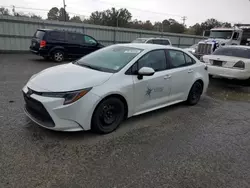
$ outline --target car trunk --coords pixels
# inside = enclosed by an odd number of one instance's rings
[[[42,39],[43,40],[45,33],[45,31],[39,30],[37,30],[33,37],[31,41],[31,45],[30,48],[31,50],[38,51],[40,47],[40,43]]]

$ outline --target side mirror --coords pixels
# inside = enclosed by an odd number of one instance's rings
[[[154,69],[153,69],[149,67],[142,67],[138,72],[138,79],[142,79],[144,75],[145,76],[150,76],[154,75],[155,72]]]

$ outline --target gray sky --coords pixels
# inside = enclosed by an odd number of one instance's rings
[[[181,21],[181,16],[187,16],[186,25],[192,25],[196,23],[204,21],[208,18],[215,18],[221,21],[227,21],[233,23],[250,23],[250,0],[211,0],[207,1],[203,0],[65,0],[67,5],[66,9],[68,12],[77,13],[77,14],[89,16],[91,12],[98,10],[99,11],[107,9],[112,7],[121,8],[127,8],[132,14],[134,19],[146,20],[157,21],[161,21],[166,18],[173,18],[177,20],[177,21]],[[0,6],[10,6],[14,5],[18,7],[34,8],[41,9],[49,9],[54,6],[62,7],[63,0],[40,0],[42,1],[34,0],[8,0],[6,1],[2,0]],[[16,8],[16,11],[20,11],[25,13],[29,12],[33,12],[41,15],[45,18],[48,12],[44,10],[35,10],[35,11],[24,9]],[[139,10],[147,10],[151,12],[142,11]]]

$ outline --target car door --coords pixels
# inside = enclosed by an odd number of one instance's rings
[[[191,57],[187,54],[182,51],[169,49],[168,51],[167,49],[167,55],[170,61],[170,68],[168,72],[171,81],[171,85],[170,100],[174,102],[174,101],[183,100],[186,98],[193,83],[194,79],[195,65],[196,61]]]
[[[83,40],[82,34],[76,33],[69,33],[71,32],[67,33],[67,44],[65,44],[65,48],[67,51],[69,56],[74,57],[80,57],[81,55],[81,44]]]
[[[98,49],[99,49],[98,46],[98,42],[93,38],[87,35],[82,35],[81,53],[81,55],[86,55],[95,51]]]
[[[135,63],[132,68],[132,72],[137,72],[143,67],[149,67],[155,69],[155,74],[151,76],[144,76],[140,79],[136,76],[133,77],[134,87],[135,114],[139,114],[154,108],[156,108],[161,105],[163,105],[167,102],[170,91],[170,84],[166,76],[167,68],[166,55],[164,50],[154,50],[146,54]]]

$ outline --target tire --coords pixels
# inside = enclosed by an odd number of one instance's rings
[[[201,82],[197,81],[193,84],[193,85],[189,93],[187,101],[186,101],[188,105],[196,105],[199,101],[203,91],[203,86]]]
[[[55,62],[62,62],[64,59],[64,52],[60,50],[57,50],[52,53],[52,57]]]
[[[118,128],[121,123],[124,119],[125,115],[125,107],[123,102],[119,99],[114,97],[110,97],[110,98],[105,99],[99,103],[94,112],[92,119],[91,127],[92,131],[103,134],[107,134],[112,132]]]

